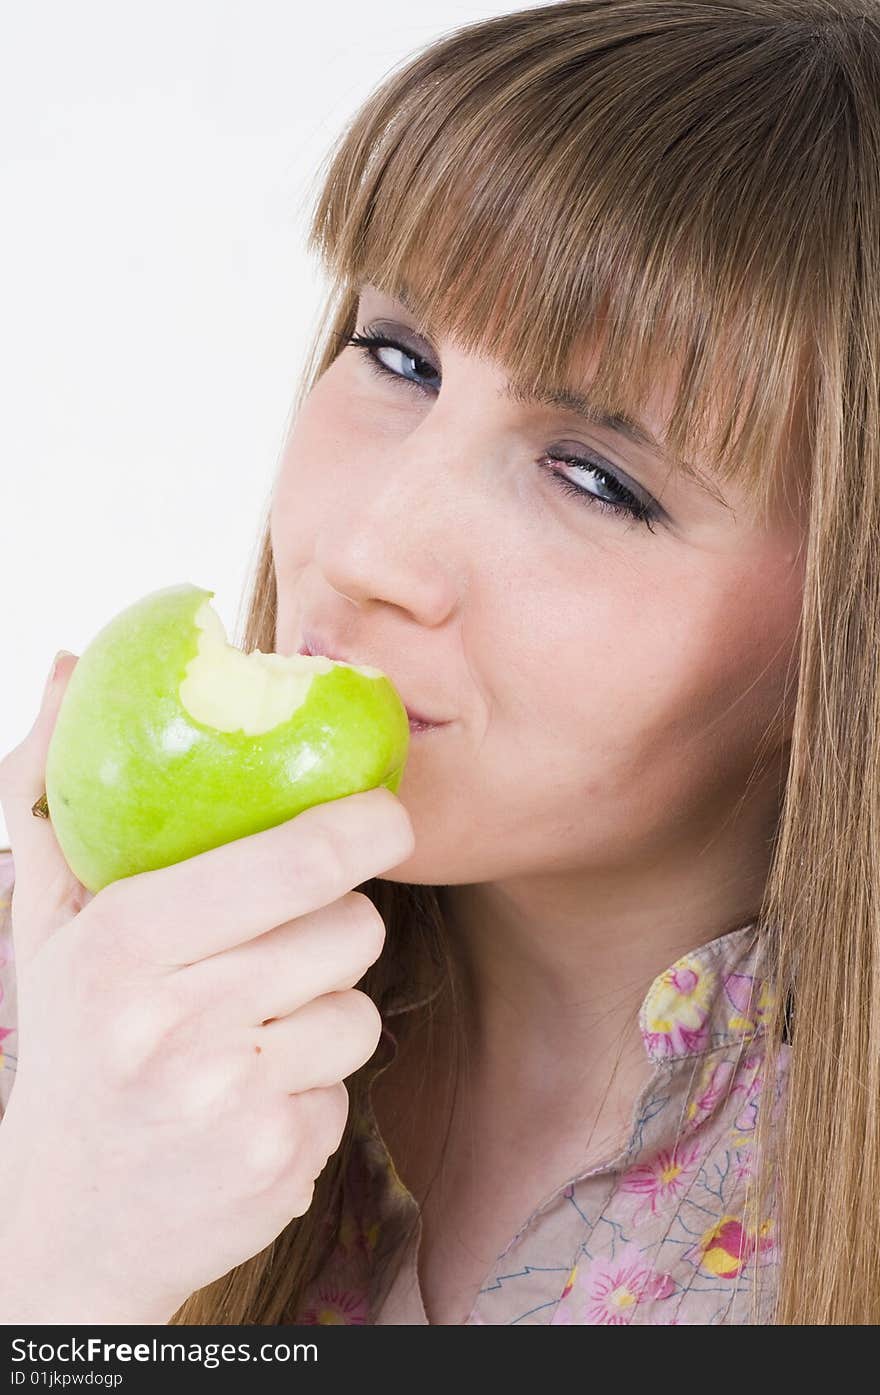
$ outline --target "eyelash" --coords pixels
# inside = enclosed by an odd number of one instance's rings
[[[544,455],[539,462],[562,490],[593,507],[597,507],[617,517],[644,523],[651,532],[658,516],[651,505],[642,502],[620,483],[604,463],[561,452]],[[359,349],[363,354],[369,368],[383,379],[390,379],[409,387],[424,395],[430,390],[389,368],[378,359],[373,351],[380,348],[393,348],[417,365],[417,371],[434,372],[433,367],[402,343],[383,335],[366,335],[355,333],[345,339],[345,343]],[[544,465],[545,460],[567,464],[593,473],[602,485],[619,496],[617,501],[604,500],[577,485],[559,472]]]

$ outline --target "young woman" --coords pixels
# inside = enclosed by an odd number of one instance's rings
[[[21,1047],[12,1013],[12,958],[6,966],[9,1112],[0,1132],[0,1172],[31,1228],[60,1231],[67,1284],[47,1277],[8,1222],[4,1270],[16,1263],[35,1320],[153,1320],[177,1323],[875,1323],[880,1321],[880,669],[880,12],[868,0],[583,0],[520,11],[455,31],[391,74],[350,125],[326,169],[311,233],[332,289],[283,451],[249,604],[243,647],[318,653],[384,668],[417,715],[400,801],[376,792],[309,812],[287,826],[85,897],[61,867],[49,822],[30,817],[69,660],[27,739],[3,763],[3,793],[15,858]],[[301,1112],[269,1183],[251,1171],[260,1079],[249,1051],[284,1027],[273,1099]],[[139,1027],[107,1037],[110,987],[145,985]],[[250,1014],[247,1038],[229,1033],[209,993],[237,982]],[[85,1094],[91,1129],[62,1166],[51,1143]],[[337,849],[322,876],[310,870],[316,830]],[[266,985],[286,967],[293,990],[279,1007]],[[261,963],[263,998],[237,975]],[[303,1102],[315,1105],[310,1154]]]

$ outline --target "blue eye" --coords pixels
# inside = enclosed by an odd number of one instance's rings
[[[578,498],[590,507],[596,507],[620,518],[643,522],[651,533],[659,514],[652,504],[640,499],[618,480],[608,462],[599,457],[594,460],[562,452],[548,452],[537,462],[566,493]],[[439,378],[437,370],[405,345],[385,335],[367,335],[356,333],[348,337],[345,342],[361,350],[370,369],[379,376],[413,388],[423,395],[439,390],[439,382],[430,386],[391,368],[377,356],[378,349],[394,350],[411,364],[419,376]],[[596,480],[612,498],[603,498],[578,484],[553,467],[550,463],[567,465]]]
[[[403,359],[416,366],[416,371],[424,376],[437,375],[432,366],[404,345],[385,336],[354,334],[347,339],[348,343],[365,351],[365,357],[369,366],[381,376],[390,377],[406,383],[410,383],[417,388],[421,388],[422,384],[390,368],[377,357],[376,351],[383,348],[394,350],[402,355]]]
[[[546,470],[565,492],[586,500],[589,504],[636,521],[644,522],[650,532],[654,531],[652,525],[659,516],[651,505],[640,500],[618,480],[604,461],[600,464],[596,461],[561,452],[549,452],[538,463]],[[576,468],[586,476],[596,478],[611,495],[612,499],[604,499],[585,489],[546,463],[552,461]]]

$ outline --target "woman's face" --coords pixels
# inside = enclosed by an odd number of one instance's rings
[[[270,517],[278,596],[277,652],[295,654],[310,632],[330,655],[383,668],[409,708],[444,725],[414,735],[399,796],[413,819],[417,847],[393,879],[442,885],[562,872],[621,871],[667,855],[693,858],[751,790],[752,767],[766,727],[772,730],[763,751],[778,768],[789,734],[790,713],[779,711],[801,603],[801,522],[788,514],[767,528],[750,517],[747,498],[725,485],[726,508],[647,447],[562,407],[511,401],[501,365],[422,336],[406,306],[367,285],[360,298],[356,329],[400,341],[405,347],[372,350],[387,372],[376,371],[363,348],[346,346],[316,384],[299,412],[285,446]],[[660,384],[641,420],[660,436],[669,385]],[[625,491],[655,512],[651,525],[600,503],[629,502]],[[574,387],[589,385],[589,355]]]

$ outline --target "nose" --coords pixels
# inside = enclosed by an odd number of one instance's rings
[[[449,465],[448,445],[426,419],[406,439],[389,446],[386,440],[360,452],[356,468],[346,472],[344,496],[334,499],[315,545],[315,561],[330,586],[358,606],[377,600],[408,610],[423,624],[436,625],[448,617],[458,603],[466,581],[462,550],[462,506]]]

